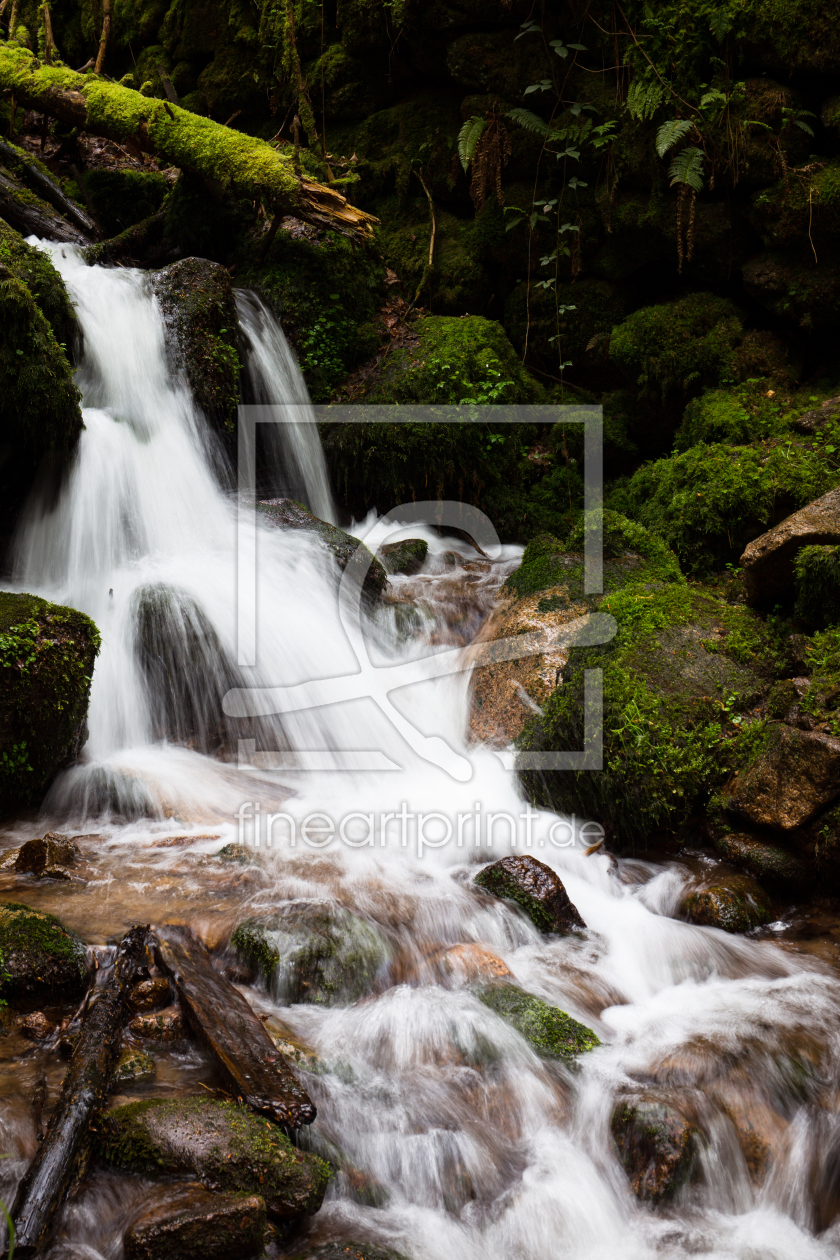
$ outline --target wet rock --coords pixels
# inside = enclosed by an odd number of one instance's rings
[[[167,1196],[165,1203],[146,1210],[133,1223],[125,1238],[125,1260],[230,1260],[233,1256],[243,1259],[261,1254],[266,1223],[265,1201],[257,1194],[247,1196],[214,1194],[198,1187],[187,1187]]]
[[[714,846],[717,853],[727,861],[741,868],[751,875],[769,884],[781,885],[790,890],[804,888],[813,882],[815,873],[812,867],[800,857],[779,845],[771,843],[748,833],[729,833],[716,839]]]
[[[18,1025],[19,1030],[23,1036],[32,1041],[40,1041],[48,1039],[55,1032],[56,1026],[40,1011],[35,1011],[23,1018]]]
[[[227,843],[214,857],[226,863],[242,865],[252,865],[256,861],[253,849],[248,846],[236,843]]]
[[[428,553],[428,543],[422,539],[407,539],[402,541],[383,545],[379,550],[378,555],[387,573],[412,575],[421,569]]]
[[[822,250],[818,266],[806,247],[764,253],[749,261],[742,270],[745,289],[763,308],[784,321],[815,328],[835,323],[840,297],[840,259],[831,250]]]
[[[611,1118],[611,1129],[620,1160],[628,1176],[634,1194],[641,1200],[657,1203],[669,1201],[691,1176],[697,1155],[698,1129],[665,1100],[654,1094],[621,1101],[616,1107]]]
[[[129,1001],[134,1010],[140,1012],[155,1010],[169,1005],[172,999],[172,993],[168,979],[163,976],[155,976],[137,983],[129,994]]]
[[[807,545],[838,543],[840,539],[840,489],[835,489],[796,512],[749,544],[741,557],[748,602],[754,604],[774,602],[792,595],[795,588],[794,560],[800,548]]]
[[[515,901],[542,932],[563,933],[585,927],[583,920],[569,899],[561,880],[551,868],[529,855],[506,857],[486,867],[473,880],[477,886],[496,897]]]
[[[3,963],[0,973],[0,997],[15,1002],[40,1002],[52,999],[71,999],[83,993],[87,977],[86,952],[83,943],[53,915],[33,910],[21,903],[9,902],[0,905],[0,953]]]
[[[700,926],[713,927],[732,933],[744,933],[771,921],[773,916],[771,903],[761,887],[750,876],[736,876],[724,878],[692,892],[681,903],[680,912],[688,921]]]
[[[504,961],[485,947],[474,943],[463,943],[438,952],[431,961],[446,973],[468,982],[481,979],[500,979],[510,977],[511,973]]]
[[[209,1188],[226,1193],[259,1194],[264,1198],[268,1214],[281,1220],[318,1211],[330,1176],[329,1167],[317,1156],[297,1150],[285,1136],[281,1128],[239,1104],[202,1098],[181,1098],[169,1100],[152,1099],[129,1103],[104,1113],[98,1139],[98,1153],[105,1162],[117,1167],[156,1176],[191,1174]]]
[[[301,1250],[288,1260],[406,1260],[405,1256],[389,1247],[384,1249],[376,1245],[349,1241],[351,1242],[335,1242]]]
[[[4,643],[0,667],[0,811],[39,801],[58,770],[77,757],[87,737],[86,719],[93,666],[99,647],[99,633],[91,620],[78,611],[52,604],[30,595],[0,592],[0,634]]]
[[[112,1089],[117,1089],[125,1085],[152,1079],[155,1075],[156,1067],[155,1060],[150,1054],[133,1047],[124,1048],[119,1057],[112,1076],[111,1085]]]
[[[142,1014],[135,1017],[129,1024],[129,1031],[137,1037],[163,1044],[181,1040],[187,1035],[179,1006],[174,1005],[160,1011]]]
[[[809,410],[801,414],[793,423],[793,428],[799,432],[810,436],[822,432],[829,420],[837,418],[840,408],[840,395],[824,401],[819,408]]]
[[[725,802],[727,809],[741,815],[757,826],[789,831],[806,823],[821,809],[840,795],[840,741],[823,733],[802,731],[783,725],[770,725],[766,742],[755,758],[730,784]]]
[[[38,878],[48,878],[71,879],[69,868],[73,867],[80,852],[79,847],[70,841],[67,836],[54,832],[49,832],[43,837],[28,841],[19,849],[14,868],[20,873],[32,873]]]
[[[357,539],[339,528],[316,517],[304,506],[290,499],[274,499],[258,502],[258,511],[273,524],[284,529],[299,529],[315,534],[332,554],[340,570],[344,571],[353,555],[360,549],[365,556],[371,556],[371,561],[362,585],[362,595],[368,599],[377,599],[385,589],[387,582],[387,573],[381,561],[371,555],[368,548]]]
[[[388,944],[378,930],[361,917],[324,902],[288,902],[278,914],[264,920],[249,920],[237,927],[230,942],[248,964],[258,969],[275,995],[289,1003],[308,1002],[326,1005],[351,1003],[368,992],[380,974],[385,971],[390,955]]]
[[[512,985],[501,983],[488,986],[478,991],[477,995],[484,1004],[509,1023],[525,1038],[536,1052],[544,1057],[571,1059],[602,1044],[594,1032],[558,1008]]]
[[[275,1046],[285,1057],[305,1070],[315,1072],[321,1070],[321,1062],[316,1051],[299,1037],[287,1024],[272,1015],[264,1021],[266,1031],[273,1041]]]
[[[230,275],[224,266],[206,259],[185,258],[149,275],[148,282],[158,300],[168,334],[167,349],[171,367],[186,374],[194,398],[210,421],[218,428],[233,430],[239,398],[238,389],[239,358],[237,350],[238,320]]]

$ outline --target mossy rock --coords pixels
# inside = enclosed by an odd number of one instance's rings
[[[16,902],[3,902],[0,909],[0,997],[13,1003],[34,1006],[47,1002],[72,1001],[84,992],[87,978],[86,952],[83,944],[77,936],[66,929],[56,917]]]
[[[72,362],[75,343],[79,333],[75,311],[63,281],[48,255],[43,251],[27,243],[21,235],[0,219],[0,263],[18,280],[27,287],[33,299],[50,326],[55,339],[66,352],[68,359]]]
[[[766,247],[784,249],[798,243],[812,242],[817,249],[821,246],[835,244],[840,226],[840,160],[833,160],[816,164],[807,179],[783,179],[772,188],[760,192],[754,198],[750,216],[753,224],[760,233]]]
[[[820,630],[840,624],[840,547],[814,545],[800,548],[793,562],[797,594],[795,611],[797,616],[808,626]]]
[[[224,267],[204,259],[186,258],[149,275],[149,283],[158,300],[169,336],[167,346],[172,367],[185,373],[195,400],[216,428],[233,430],[239,398],[238,320],[230,275]]]
[[[714,845],[716,852],[727,861],[741,868],[748,874],[765,883],[780,886],[790,894],[813,883],[814,869],[801,857],[776,843],[752,834],[729,832],[716,838]]]
[[[94,168],[86,173],[84,177],[98,220],[106,237],[115,236],[159,211],[169,190],[169,184],[164,174],[156,171],[139,171],[131,169]]]
[[[256,864],[256,855],[254,849],[249,846],[231,842],[222,847],[214,856],[219,860],[225,863],[246,866]]]
[[[563,933],[584,928],[585,924],[576,908],[571,902],[559,876],[548,866],[529,855],[507,857],[492,863],[480,871],[474,881],[477,886],[496,897],[515,902],[543,933]]]
[[[840,306],[840,252],[836,245],[822,246],[817,263],[806,242],[798,246],[771,250],[750,260],[743,268],[744,287],[750,296],[766,311],[786,324],[802,328],[807,331],[833,327],[838,321]]]
[[[684,452],[695,446],[724,444],[734,446],[744,446],[756,441],[786,436],[790,431],[795,412],[783,405],[776,388],[778,382],[765,376],[739,385],[705,392],[701,397],[691,400],[686,407],[682,421],[674,437],[674,450]]]
[[[111,1081],[112,1089],[117,1090],[123,1086],[153,1079],[156,1072],[156,1066],[154,1058],[148,1053],[133,1047],[128,1047],[122,1051],[117,1061]]]
[[[366,995],[385,972],[390,958],[389,946],[377,928],[359,916],[326,903],[297,901],[288,903],[278,914],[266,919],[245,921],[236,928],[231,939],[231,946],[261,974],[273,995],[287,1003],[307,1002],[322,1005],[347,1005]]]
[[[633,1193],[641,1200],[657,1204],[670,1201],[691,1177],[697,1163],[699,1131],[696,1126],[687,1120],[666,1099],[652,1094],[619,1102],[613,1111],[610,1127],[619,1158],[628,1176]]]
[[[573,1059],[601,1044],[595,1033],[558,1008],[510,984],[495,984],[479,990],[477,995],[483,1003],[516,1029],[539,1055],[548,1058]]]
[[[389,1247],[385,1248],[372,1244],[349,1241],[347,1242],[335,1242],[298,1251],[288,1260],[406,1260],[405,1256]]]
[[[623,286],[590,275],[572,283],[561,284],[554,290],[538,290],[523,283],[516,284],[505,303],[504,324],[512,343],[521,354],[524,347],[527,329],[529,353],[549,371],[556,366],[558,353],[555,338],[560,335],[562,339],[563,358],[571,360],[577,374],[582,369],[600,373],[598,347],[608,342],[613,329],[627,317],[630,307],[630,300]],[[558,321],[557,307],[565,308]]]
[[[402,573],[410,575],[419,571],[425,561],[428,551],[428,542],[423,539],[407,539],[396,543],[388,544],[380,548],[379,555],[386,570],[390,574]]]
[[[732,933],[746,933],[773,920],[772,904],[761,886],[749,876],[737,876],[710,883],[690,893],[681,903],[680,910],[685,918],[697,925],[716,928]]]
[[[301,530],[314,534],[332,555],[339,569],[343,571],[358,552],[371,559],[362,586],[362,594],[366,599],[375,600],[381,595],[387,584],[387,575],[385,567],[379,559],[372,556],[368,548],[356,538],[337,527],[316,517],[302,505],[290,499],[278,499],[258,502],[257,509],[261,515],[279,528]]]
[[[39,801],[57,770],[77,756],[87,736],[86,720],[91,679],[100,641],[96,627],[84,614],[26,594],[0,593],[0,810],[8,810]]]
[[[96,1151],[101,1160],[114,1168],[159,1177],[187,1174],[198,1178],[205,1186],[227,1193],[258,1194],[264,1198],[269,1215],[286,1220],[315,1212],[320,1207],[330,1174],[328,1166],[316,1156],[296,1150],[281,1128],[239,1104],[202,1098],[180,1098],[171,1100],[151,1099],[131,1103],[106,1111],[98,1128]]]
[[[735,308],[725,299],[706,293],[695,293],[671,303],[643,307],[629,316],[612,333],[609,351],[611,360],[650,396],[665,400],[672,394],[687,396],[713,385],[732,372],[734,350],[743,339],[743,328]]]

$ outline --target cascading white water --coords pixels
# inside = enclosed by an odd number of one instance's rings
[[[769,945],[670,919],[688,877],[684,867],[622,862],[544,841],[536,854],[556,868],[589,928],[587,936],[545,939],[506,904],[477,898],[469,883],[469,859],[499,857],[508,849],[504,831],[489,848],[487,827],[466,827],[467,846],[419,851],[392,823],[397,809],[443,815],[524,811],[512,778],[492,752],[467,746],[465,676],[418,682],[389,698],[424,737],[442,736],[471,770],[465,783],[428,761],[388,722],[388,664],[412,659],[419,645],[400,641],[388,613],[367,626],[371,654],[383,677],[368,679],[372,694],[264,720],[252,733],[257,752],[285,749],[293,754],[280,773],[235,764],[182,745],[167,687],[209,746],[214,709],[229,687],[280,686],[353,676],[360,668],[336,613],[336,576],[319,545],[303,534],[261,528],[258,538],[258,667],[237,667],[234,548],[238,507],[215,478],[212,445],[182,383],[167,376],[160,316],[138,273],[85,267],[71,248],[51,246],[85,329],[85,433],[57,504],[31,504],[17,542],[20,585],[90,613],[104,642],[94,679],[86,763],[63,775],[46,806],[52,822],[103,813],[108,836],[85,890],[58,913],[87,913],[89,940],[120,896],[146,916],[184,914],[213,927],[274,910],[289,898],[323,899],[363,916],[390,941],[391,964],[363,1001],[345,1007],[280,1006],[262,991],[247,991],[269,1013],[278,1014],[317,1050],[322,1067],[304,1078],[320,1110],[311,1141],[342,1156],[379,1184],[377,1207],[361,1203],[345,1173],[337,1178],[314,1225],[317,1238],[377,1238],[414,1260],[636,1260],[693,1255],[718,1260],[819,1260],[840,1254],[838,1227],[818,1238],[803,1160],[820,1163],[819,1139],[833,1143],[840,1050],[840,985],[830,968]],[[652,1085],[671,1092],[696,1115],[704,1135],[698,1179],[663,1213],[639,1205],[630,1194],[608,1133],[615,1094]],[[352,830],[319,854],[289,844],[281,825],[254,876],[217,891],[207,867],[186,864],[183,850],[154,849],[155,817],[176,812],[189,825],[210,818],[223,839],[241,839],[232,819],[242,801],[278,805],[295,822],[318,809],[333,819],[375,812],[369,844]],[[605,1044],[570,1067],[540,1059],[519,1035],[478,1000],[446,950],[478,943],[520,984],[593,1027]],[[67,1240],[51,1249],[51,1258],[113,1256],[135,1187],[94,1179],[65,1217]],[[240,306],[268,400],[288,371],[271,374],[279,340],[267,313],[244,298]],[[735,1133],[745,1113],[777,1134],[764,1181],[751,1178]],[[384,754],[403,771],[336,769],[347,752]],[[546,837],[557,819],[534,813],[533,835]],[[221,839],[196,837],[193,856],[217,851]],[[309,477],[313,465],[301,459],[294,476]],[[322,770],[301,770],[307,752]],[[2,1113],[10,1146],[17,1131]],[[119,826],[108,814],[135,818]]]

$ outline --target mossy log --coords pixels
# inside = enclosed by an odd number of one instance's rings
[[[322,228],[329,228],[360,240],[369,239],[376,219],[349,204],[339,192],[295,173],[291,159],[262,141],[163,101],[103,80],[94,74],[79,74],[63,67],[44,65],[26,49],[7,43],[0,46],[0,95],[12,95],[20,105],[55,117],[67,125],[110,139],[137,151],[153,154],[199,178],[219,196],[227,192],[252,199],[263,198],[274,212],[288,213]]]
[[[163,237],[165,220],[165,213],[158,212],[131,226],[117,235],[101,242],[87,247],[83,251],[83,256],[89,265],[107,264],[126,258],[136,258],[146,253],[149,248],[158,244]]]
[[[207,1046],[237,1097],[258,1113],[291,1129],[313,1122],[316,1112],[314,1106],[283,1055],[279,1052],[248,1004],[229,981],[213,968],[206,947],[185,927],[166,927],[155,930],[156,960],[174,983],[184,1012],[190,1025]]]
[[[48,202],[29,190],[6,167],[0,166],[0,215],[24,236],[33,235],[41,238],[81,245],[89,245],[92,238],[57,212]]]
[[[40,1248],[72,1183],[77,1183],[87,1163],[92,1123],[106,1101],[111,1075],[118,1056],[121,1032],[128,994],[145,959],[148,927],[134,927],[125,936],[118,947],[112,974],[105,983],[92,988],[87,1002],[77,1043],[65,1077],[61,1095],[43,1141],[18,1190],[12,1215],[16,1234],[15,1255],[33,1256]]]
[[[0,158],[12,173],[69,220],[89,238],[94,239],[99,235],[97,226],[87,212],[63,192],[43,165],[35,160],[27,153],[6,141],[0,140]]]

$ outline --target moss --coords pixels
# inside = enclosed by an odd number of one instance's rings
[[[153,1079],[156,1069],[154,1058],[146,1052],[131,1047],[122,1051],[115,1067],[112,1079],[112,1088],[141,1081]]]
[[[800,240],[813,240],[817,245],[836,239],[840,223],[840,159],[814,165],[807,178],[784,179],[772,188],[761,191],[755,196],[750,217],[768,247],[786,247]]]
[[[709,391],[688,403],[674,439],[675,451],[685,451],[696,445],[711,445],[719,443],[741,446],[759,440],[781,437],[789,433],[799,408],[787,406],[768,379],[747,380],[742,385]]]
[[[487,987],[478,992],[480,1000],[519,1032],[538,1054],[550,1058],[572,1059],[601,1045],[595,1033],[558,1008],[550,1005],[541,999],[525,992],[512,985],[501,984]]]
[[[810,627],[821,629],[840,623],[840,548],[833,546],[808,546],[800,549],[794,560],[797,597],[796,604],[796,615]]]
[[[428,542],[423,539],[408,539],[382,549],[381,554],[383,566],[389,574],[404,573],[413,573],[423,566],[428,552]]]
[[[106,1112],[98,1133],[97,1152],[105,1162],[119,1168],[158,1176],[188,1172],[198,1176],[204,1183],[227,1192],[261,1194],[273,1215],[282,1207],[284,1216],[315,1212],[320,1205],[331,1171],[317,1156],[296,1151],[280,1127],[252,1113],[247,1107],[233,1102],[220,1102],[203,1098],[180,1098],[171,1100],[150,1099],[126,1104]]]
[[[808,885],[813,880],[813,872],[806,862],[785,848],[752,835],[737,833],[726,833],[715,840],[715,850],[720,856],[759,880],[784,887],[788,892]]]
[[[383,563],[377,558],[372,556],[367,547],[356,538],[337,527],[316,517],[300,504],[288,499],[262,501],[257,506],[258,512],[280,528],[305,530],[316,535],[333,557],[339,569],[343,571],[353,556],[360,550],[364,556],[371,557],[362,587],[362,592],[366,599],[374,600],[382,594],[387,584],[387,574]]]
[[[731,375],[733,371],[733,351],[743,338],[743,327],[731,302],[710,294],[696,293],[671,303],[640,308],[613,330],[609,351],[611,360],[638,384],[646,394],[665,400],[672,393],[692,394]]]
[[[77,937],[66,929],[56,917],[16,902],[3,902],[0,910],[0,998],[29,1004],[60,1000],[71,1000],[84,990],[87,973],[85,947]]]
[[[314,904],[292,903],[281,914],[265,921],[248,921],[238,926],[231,939],[232,946],[261,974],[273,993],[288,1002],[309,1002],[321,1005],[348,1004],[367,994],[389,960],[389,948],[377,929],[358,916]]]
[[[521,353],[524,347],[527,328],[529,354],[550,371],[557,365],[558,349],[554,340],[558,335],[562,338],[562,357],[578,370],[587,368],[592,363],[592,352],[599,341],[608,340],[612,330],[626,318],[629,308],[628,297],[622,288],[608,281],[594,277],[586,277],[574,283],[559,284],[555,290],[539,290],[524,283],[516,284],[505,304],[504,324],[513,344]],[[558,320],[557,307],[566,308]]]
[[[74,309],[62,280],[47,254],[29,244],[0,218],[0,266],[4,267],[18,280],[25,285],[51,328],[54,338],[65,351],[69,360],[72,356],[78,327]]]
[[[161,209],[169,188],[166,177],[161,172],[98,168],[86,172],[85,182],[93,203],[96,214],[106,237],[114,236],[154,214]]]
[[[57,770],[78,752],[86,736],[85,722],[93,667],[100,641],[95,625],[83,614],[28,595],[0,593],[0,810],[38,801]]]
[[[682,914],[692,922],[702,926],[713,927],[732,933],[744,933],[770,922],[773,917],[772,906],[768,897],[757,883],[749,877],[731,877],[724,883],[714,884],[691,893],[681,905]]]

